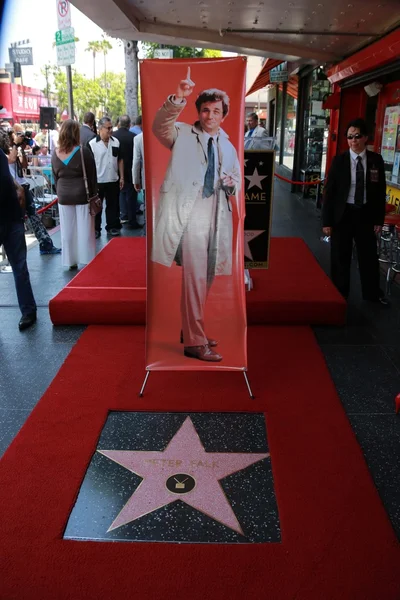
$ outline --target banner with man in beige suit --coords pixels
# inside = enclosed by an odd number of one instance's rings
[[[243,369],[247,366],[243,241],[244,206],[242,185],[245,60],[241,58],[204,60],[160,60],[142,61],[141,68],[143,123],[145,145],[148,239],[147,323],[146,366],[152,370],[174,369],[191,370],[218,369],[222,370]]]

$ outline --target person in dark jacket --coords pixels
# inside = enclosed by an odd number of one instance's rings
[[[96,165],[91,150],[80,145],[79,128],[78,124],[71,119],[65,121],[61,127],[58,147],[52,156],[52,168],[55,181],[59,207],[62,248],[62,264],[72,269],[77,268],[78,264],[87,264],[95,257],[95,230],[94,221],[95,217],[90,215],[85,186],[82,163],[83,158],[88,181],[89,195],[93,196],[97,191]]]
[[[23,215],[17,195],[16,186],[9,171],[7,156],[9,149],[9,135],[0,127],[0,246],[3,244],[12,269],[18,301],[22,316],[19,322],[19,328],[21,332],[36,323],[36,305],[32,290],[27,263],[27,251],[23,220]]]
[[[84,146],[86,146],[90,140],[96,137],[95,129],[95,115],[91,112],[86,112],[84,116],[83,123],[80,129],[80,143]]]
[[[127,114],[119,118],[118,129],[112,135],[120,141],[120,157],[122,158],[124,167],[124,185],[120,192],[119,199],[121,223],[125,224],[128,229],[138,229],[143,227],[137,223],[136,216],[138,206],[137,201],[137,192],[133,186],[132,171],[134,144],[135,134],[130,131],[131,119]]]
[[[383,306],[389,306],[388,302],[379,286],[380,275],[377,248],[376,234],[380,233],[385,218],[386,184],[384,165],[381,155],[366,149],[368,138],[365,120],[359,118],[350,122],[346,129],[346,134],[349,150],[335,157],[332,163],[325,188],[322,216],[324,234],[331,237],[331,273],[332,281],[343,296],[347,299],[350,291],[350,269],[354,241],[356,246],[361,282],[363,298],[368,301],[379,303]]]

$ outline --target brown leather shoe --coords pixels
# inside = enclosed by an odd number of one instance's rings
[[[213,347],[217,346],[219,342],[213,339],[208,339],[208,346]],[[180,338],[180,343],[184,343],[183,336],[183,332],[181,329]]]
[[[184,347],[184,355],[191,358],[195,358],[201,360],[209,362],[220,362],[223,357],[215,352],[211,349],[210,349],[208,345],[201,346],[192,346]]]

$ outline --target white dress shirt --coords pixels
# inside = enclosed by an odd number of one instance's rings
[[[355,200],[356,180],[357,159],[359,155],[362,160],[362,164],[364,171],[364,194],[363,203],[366,204],[366,184],[367,162],[367,154],[365,148],[360,154],[356,154],[355,152],[350,149],[351,177],[351,182],[349,194],[347,201],[350,204],[354,204]]]
[[[107,147],[98,135],[90,141],[89,144],[92,150],[96,164],[97,178],[97,183],[109,183],[118,181],[119,177],[118,161],[120,157],[120,145],[119,140],[111,136]]]

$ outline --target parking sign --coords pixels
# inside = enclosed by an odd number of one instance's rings
[[[68,0],[56,0],[57,15],[58,23],[58,29],[61,30],[71,27],[71,9],[70,4]]]

